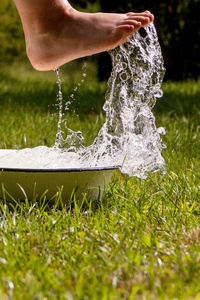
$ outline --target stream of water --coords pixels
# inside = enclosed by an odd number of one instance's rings
[[[162,148],[166,147],[162,142],[160,134],[165,134],[165,130],[161,127],[157,129],[155,123],[155,118],[152,111],[157,99],[163,96],[161,85],[165,72],[164,64],[160,46],[155,28],[153,24],[149,24],[146,28],[141,30],[132,37],[129,42],[109,52],[112,58],[112,72],[108,84],[108,90],[106,96],[106,101],[103,108],[106,112],[106,121],[94,142],[84,153],[83,157],[87,162],[87,166],[93,166],[120,165],[121,171],[130,175],[145,178],[148,173],[160,170],[165,173],[165,162],[161,155]]]
[[[165,173],[165,162],[161,155],[162,149],[166,147],[162,142],[160,135],[165,134],[164,127],[156,128],[154,116],[152,110],[156,102],[156,99],[162,97],[161,85],[165,71],[162,55],[156,31],[152,23],[145,28],[136,33],[127,43],[109,52],[112,58],[112,72],[108,84],[108,90],[106,96],[106,100],[103,108],[106,113],[106,121],[92,145],[88,147],[82,147],[83,138],[81,132],[76,132],[67,128],[68,134],[65,140],[62,136],[62,129],[61,129],[63,110],[63,101],[61,87],[61,83],[58,70],[56,70],[57,80],[59,89],[58,96],[59,115],[58,128],[55,145],[52,149],[42,146],[31,149],[23,149],[0,159],[0,166],[5,167],[52,169],[53,168],[98,168],[118,166],[121,171],[132,176],[137,176],[141,178],[146,178],[149,172],[154,172],[160,170]]]

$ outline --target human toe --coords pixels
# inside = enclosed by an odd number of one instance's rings
[[[127,24],[123,25],[119,25],[117,29],[118,34],[122,36],[122,37],[124,36],[128,36],[132,35],[135,31],[135,29],[136,31],[135,26]]]
[[[143,13],[146,13],[148,17],[150,20],[150,22],[153,22],[154,18],[154,15],[149,11],[147,10]]]

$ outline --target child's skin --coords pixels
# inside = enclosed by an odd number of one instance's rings
[[[30,61],[34,68],[41,71],[54,70],[58,68],[62,65],[72,60],[97,53],[110,50],[122,44],[136,31],[152,22],[155,17],[148,11],[141,13],[114,14],[100,13],[83,13],[76,10],[71,6],[67,0],[14,0],[22,21],[25,37],[27,54]]]

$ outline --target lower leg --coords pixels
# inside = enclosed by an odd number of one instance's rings
[[[108,14],[100,13],[92,14],[79,12],[70,6],[67,0],[14,0],[21,19],[25,35],[27,54],[34,68],[41,70],[50,70],[55,69],[64,64],[74,59],[90,55],[112,49],[123,43],[136,31],[141,27],[148,25],[148,23],[153,21],[153,15],[148,11],[138,14],[131,13],[125,14]]]

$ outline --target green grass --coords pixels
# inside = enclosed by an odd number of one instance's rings
[[[163,175],[159,173],[152,174],[145,180],[129,177],[116,172],[109,186],[108,192],[101,201],[90,203],[84,194],[82,201],[69,203],[64,207],[59,207],[62,195],[58,194],[55,199],[55,205],[50,206],[43,196],[37,201],[17,203],[11,207],[2,199],[0,211],[0,299],[104,299],[200,299],[200,157],[199,143],[200,133],[200,80],[177,83],[170,82],[163,84],[164,96],[159,100],[154,110],[156,117],[157,127],[162,126],[167,129],[163,141],[168,148],[162,152],[166,161],[167,173]],[[1,115],[0,130],[1,134],[0,148],[21,148],[42,145],[53,146],[55,139],[57,120],[55,107],[57,87],[54,73],[40,73],[28,68],[10,67],[0,69],[0,103]],[[72,109],[80,109],[67,117],[72,130],[82,130],[88,144],[92,141],[105,119],[101,109],[107,84],[97,82],[95,68],[88,62],[87,80],[77,91]],[[75,63],[62,69],[62,85],[65,100],[72,93],[75,86],[82,78]]]

